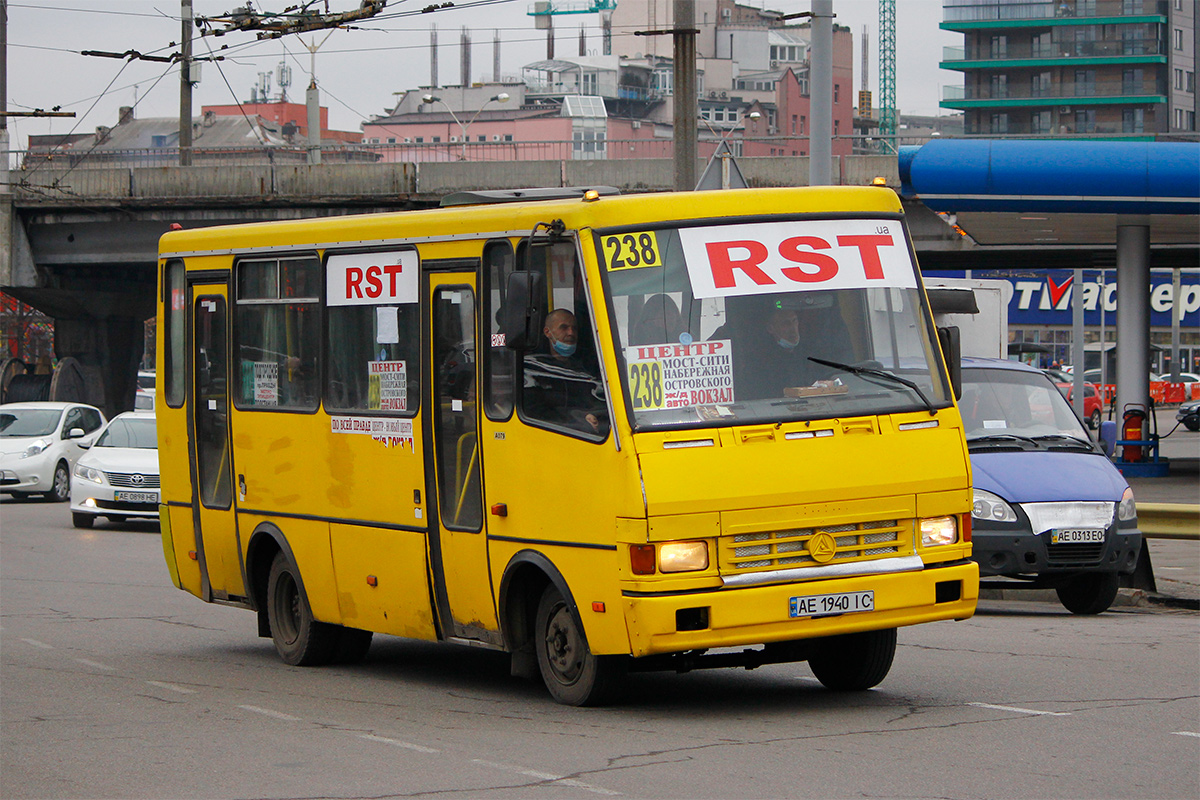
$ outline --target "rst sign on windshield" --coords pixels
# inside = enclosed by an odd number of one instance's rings
[[[695,297],[702,298],[817,290],[883,287],[915,288],[916,280],[902,226],[897,220],[821,220],[717,226],[678,229],[681,243]]]

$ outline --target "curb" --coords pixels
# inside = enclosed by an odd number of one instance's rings
[[[1151,592],[1141,589],[1120,588],[1112,607],[1166,607],[1200,611],[1200,598],[1179,597]],[[1049,589],[979,589],[979,600],[1032,601],[1059,604],[1057,593]]]

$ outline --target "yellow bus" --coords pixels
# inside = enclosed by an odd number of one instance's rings
[[[954,340],[934,328],[898,197],[885,187],[830,187],[618,196],[614,190],[532,190],[452,194],[438,209],[173,231],[161,237],[157,399],[164,552],[174,585],[207,601],[248,608],[288,664],[348,663],[364,658],[374,633],[492,648],[510,653],[513,675],[542,679],[557,702],[581,705],[608,700],[631,671],[808,661],[819,681],[836,690],[869,689],[887,676],[900,626],[972,616],[978,596],[978,568],[970,560],[970,467],[953,389]]]

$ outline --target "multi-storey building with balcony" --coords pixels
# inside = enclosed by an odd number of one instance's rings
[[[964,34],[964,45],[945,51],[940,67],[964,73],[963,86],[945,86],[941,107],[963,110],[967,135],[1113,135],[1146,136],[1197,131],[1196,57],[1198,0],[944,0],[944,20],[939,27]]]

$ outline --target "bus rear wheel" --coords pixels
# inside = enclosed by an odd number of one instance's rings
[[[897,633],[895,628],[830,637],[823,641],[810,658],[809,665],[813,673],[824,686],[835,691],[862,691],[878,685],[888,674],[893,661],[897,640]]]
[[[312,666],[329,663],[335,655],[340,639],[338,626],[315,621],[299,580],[299,571],[281,551],[275,557],[269,573],[267,603],[268,616],[273,642],[282,660],[292,666]]]
[[[612,699],[619,690],[624,678],[626,660],[619,656],[596,656],[590,650],[584,633],[570,607],[557,588],[550,584],[543,593],[536,611],[534,641],[540,672],[544,682],[552,697],[559,703],[575,706],[600,705]]]

